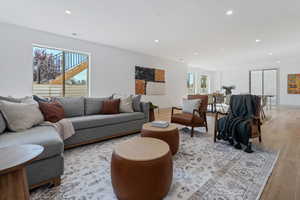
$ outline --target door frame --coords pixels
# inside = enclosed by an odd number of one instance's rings
[[[249,70],[249,92],[251,95],[251,72],[256,71],[261,71],[262,73],[262,95],[264,95],[264,72],[267,71],[274,71],[275,69],[276,73],[276,95],[275,93],[276,99],[276,104],[277,106],[280,102],[280,68],[263,68],[261,69],[255,69]]]

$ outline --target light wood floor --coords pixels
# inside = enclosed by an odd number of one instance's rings
[[[277,150],[280,150],[279,158],[272,173],[261,197],[261,200],[300,200],[300,109],[279,107],[267,112],[267,114],[271,119],[262,125],[262,138],[263,142],[260,145]],[[156,119],[168,121],[170,120],[171,113],[171,109],[160,109],[159,113],[155,111]],[[209,114],[208,119],[209,131],[208,133],[211,137],[213,143],[213,135],[214,119],[213,114]],[[256,138],[253,143],[259,143]]]

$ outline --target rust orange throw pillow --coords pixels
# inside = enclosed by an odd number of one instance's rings
[[[59,102],[55,101],[53,102],[39,102],[39,107],[41,111],[44,116],[45,121],[49,121],[50,122],[55,123],[59,121],[65,117],[64,112],[64,110],[62,106]]]
[[[101,113],[99,114],[116,114],[120,113],[119,111],[120,99],[113,99],[111,100],[105,100],[102,105]]]

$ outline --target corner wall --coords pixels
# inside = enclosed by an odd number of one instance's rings
[[[24,96],[32,94],[32,56],[33,58],[32,49],[33,44],[37,44],[52,47],[90,53],[91,57],[90,70],[90,96],[98,97],[110,95],[113,93],[126,94],[133,94],[135,90],[134,71],[134,67],[137,65],[145,67],[161,68],[166,70],[166,95],[160,96],[143,96],[142,100],[147,101],[151,101],[161,107],[170,107],[174,105],[179,105],[183,96],[187,94],[186,83],[187,66],[181,63],[167,60],[112,47],[48,33],[25,28],[8,24],[0,23],[0,95],[5,96]]]

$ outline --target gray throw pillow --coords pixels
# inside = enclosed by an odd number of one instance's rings
[[[194,99],[190,100],[186,99],[183,99],[183,102],[182,109],[184,113],[190,113],[192,114],[194,109],[197,109],[198,110],[200,106],[201,102],[201,100],[199,99]]]
[[[142,111],[141,106],[141,97],[143,96],[139,95],[134,95],[132,98],[133,110],[136,112],[140,112]]]
[[[6,122],[0,110],[0,134],[4,132],[6,129]]]
[[[8,129],[11,131],[17,132],[18,131],[22,131],[30,128],[43,122],[44,118],[38,106],[35,104],[17,103],[5,101],[0,101],[0,109],[7,123]]]
[[[58,101],[62,106],[64,110],[65,114],[66,119],[67,118],[79,116],[83,116],[84,114],[84,97],[58,97],[53,99],[54,101]]]
[[[110,98],[111,97],[96,98],[89,97],[85,98],[85,115],[89,115],[100,114],[101,112],[101,108],[102,110],[103,103],[105,100],[109,100]]]

